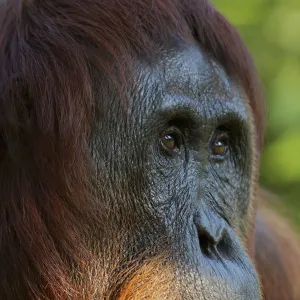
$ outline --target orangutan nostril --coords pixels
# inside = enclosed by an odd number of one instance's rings
[[[198,229],[198,239],[200,247],[201,250],[204,255],[209,256],[211,255],[216,243],[210,235],[206,231],[202,229]]]

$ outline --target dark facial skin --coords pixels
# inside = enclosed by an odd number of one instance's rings
[[[154,64],[150,65],[142,61],[136,61],[134,69],[135,83],[131,88],[130,101],[125,103],[117,96],[112,96],[112,103],[106,106],[99,100],[98,126],[94,139],[95,145],[94,155],[101,178],[104,196],[112,211],[110,220],[117,232],[127,236],[125,247],[129,257],[134,257],[146,250],[160,251],[160,245],[166,244],[170,252],[170,260],[176,270],[176,285],[181,292],[182,299],[229,300],[242,299],[255,300],[260,299],[257,275],[247,255],[242,242],[246,237],[250,201],[252,169],[251,164],[253,157],[249,111],[242,93],[228,77],[220,66],[211,60],[196,46],[181,46],[174,50],[168,52]]]

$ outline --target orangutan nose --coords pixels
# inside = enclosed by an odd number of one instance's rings
[[[201,251],[204,255],[209,256],[216,254],[216,255],[227,256],[230,248],[230,241],[226,238],[227,234],[226,235],[227,230],[226,227],[228,226],[225,221],[221,218],[214,215],[209,215],[204,213],[194,217],[194,224],[195,224],[198,236],[198,239]]]

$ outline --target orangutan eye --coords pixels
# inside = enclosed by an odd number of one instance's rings
[[[229,138],[228,134],[224,132],[222,132],[216,134],[212,141],[211,149],[212,155],[220,157],[224,157],[227,153],[228,152]]]
[[[160,135],[160,143],[163,149],[169,152],[170,153],[179,153],[183,142],[181,133],[178,128],[172,127],[170,128],[169,128]]]

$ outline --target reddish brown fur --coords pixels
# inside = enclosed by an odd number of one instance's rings
[[[94,175],[88,144],[94,112],[93,77],[89,70],[95,70],[110,80],[118,88],[124,86],[132,58],[138,54],[150,59],[158,54],[157,46],[168,42],[175,31],[184,40],[188,42],[194,38],[225,67],[226,71],[243,87],[249,99],[255,121],[258,147],[262,147],[263,133],[263,108],[258,81],[250,55],[232,26],[205,0],[157,0],[153,1],[131,0],[115,1],[111,0],[59,1],[29,1],[13,0],[0,6],[0,180],[0,260],[1,295],[5,295],[6,299],[92,299],[94,295],[104,295],[103,288],[113,289],[107,278],[113,271],[102,272],[102,268],[114,270],[113,266],[105,267],[99,263],[98,251],[92,251],[89,242],[93,233],[92,228],[99,228],[103,223],[104,208],[96,207]],[[123,282],[119,299],[135,299],[133,289],[143,276],[149,277],[158,260],[154,260],[148,264],[140,266]],[[167,278],[159,288],[156,277],[151,278],[139,288],[139,292],[148,296],[150,291],[168,290],[167,283],[173,275],[166,267]],[[259,257],[259,266],[267,265],[273,249],[258,246],[259,251],[270,251],[270,255]],[[102,102],[109,102],[108,89],[104,83],[101,88]],[[269,274],[260,269],[264,286],[269,288]],[[284,299],[292,299],[293,288],[288,288]],[[293,278],[286,282],[286,286],[294,286]],[[116,253],[112,255],[117,264],[118,257]],[[276,268],[278,262],[272,261],[272,265]],[[271,285],[278,283],[275,278]],[[81,275],[73,277],[74,272]],[[289,273],[289,264],[285,268]]]
[[[260,196],[261,200],[257,217],[256,236],[255,246],[256,248],[255,259],[265,292],[265,300],[281,299],[283,300],[300,299],[300,288],[298,283],[300,282],[300,254],[299,239],[292,230],[287,221],[280,216],[272,208],[277,201],[275,197],[263,191]]]

